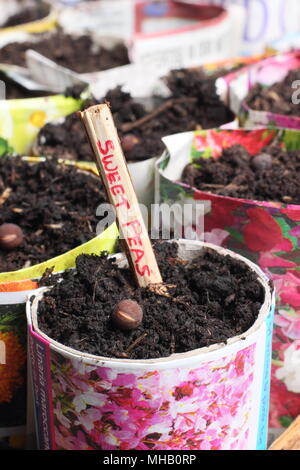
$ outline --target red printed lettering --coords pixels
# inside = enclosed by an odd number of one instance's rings
[[[112,159],[113,155],[109,155],[102,158],[102,162],[104,166],[105,171],[110,172],[114,172],[116,171],[118,167],[116,166],[113,168],[109,168],[109,165],[113,165]]]
[[[98,148],[102,155],[106,155],[109,151],[110,150],[114,150],[114,146],[113,141],[109,140],[108,139],[105,143],[105,149],[102,148],[101,143],[100,141],[97,141],[97,144]]]
[[[144,256],[145,253],[144,250],[137,249],[133,249],[129,251],[132,251],[130,252],[136,255],[135,263],[137,264],[141,261]]]
[[[107,173],[107,176],[106,174],[109,183],[112,184],[116,183],[120,181],[120,177],[118,172],[115,172],[111,173]]]
[[[141,276],[145,276],[146,273],[150,278],[150,269],[148,265],[144,265],[140,270],[140,268],[136,263],[136,269],[137,273]]]
[[[122,185],[116,185],[111,187],[111,191],[114,196],[117,196],[119,194],[124,194],[125,192],[124,186]]]
[[[122,194],[121,196],[121,201],[115,204],[117,208],[121,206],[126,205],[127,209],[130,209],[130,204],[126,197],[125,198]]]
[[[142,242],[140,237],[138,236],[134,236],[136,237],[129,237],[127,240],[130,247],[139,245],[142,246]]]

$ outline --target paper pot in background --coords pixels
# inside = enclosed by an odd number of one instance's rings
[[[192,188],[180,182],[182,172],[186,164],[199,157],[216,158],[222,153],[222,149],[240,143],[253,155],[276,139],[287,149],[300,149],[300,132],[292,130],[265,129],[257,130],[223,130],[218,129],[178,134],[165,138],[164,141],[168,149],[156,164],[156,202],[171,204],[177,202],[181,205],[191,202],[195,208],[200,204],[204,214],[204,228],[200,221],[199,225],[203,230],[198,236],[206,241],[230,248],[257,263],[274,282],[277,295],[277,311],[275,317],[275,330],[273,340],[273,368],[271,390],[271,427],[277,427],[287,424],[300,413],[300,383],[299,379],[300,355],[300,275],[299,271],[300,249],[300,205],[286,205],[281,203],[253,201],[215,195]],[[185,237],[198,237],[192,221],[186,220]]]
[[[20,154],[24,154],[28,153],[40,129],[45,123],[62,116],[64,116],[79,109],[82,102],[83,101],[61,95],[47,97],[22,99],[4,100],[0,100],[0,144],[9,146],[14,151]],[[5,153],[0,151],[0,156]]]
[[[263,52],[267,43],[283,38],[288,33],[299,32],[300,20],[300,4],[298,0],[219,0],[207,0],[206,3],[221,5],[226,8],[230,6],[239,6],[244,10],[246,18],[246,22],[244,27],[242,41],[240,47],[239,54],[244,55],[259,54]],[[189,3],[199,3],[199,0],[185,0]]]
[[[167,0],[162,2],[128,1],[102,1],[79,4],[73,8],[66,9],[59,15],[59,23],[62,28],[69,33],[76,33],[86,31],[93,33],[101,31],[101,35],[121,37],[129,43],[131,52],[131,58],[133,63],[151,64],[159,73],[164,73],[171,69],[189,66],[232,57],[238,55],[244,17],[244,10],[236,7],[227,11],[221,6],[213,6],[206,2],[201,5],[188,5],[186,1],[174,1]]]
[[[30,33],[40,33],[44,32],[49,31],[55,28],[57,21],[58,16],[58,12],[55,8],[50,6],[49,3],[43,3],[45,5],[44,10],[45,12],[43,17],[37,20],[13,26],[1,28],[1,25],[5,23],[9,17],[17,13],[19,13],[24,9],[28,7],[38,7],[38,4],[43,4],[40,2],[35,2],[34,0],[25,2],[24,7],[19,1],[15,0],[1,0],[0,5],[1,12],[0,15],[0,34],[7,33],[23,32]]]
[[[251,109],[245,101],[246,96],[253,86],[257,83],[268,86],[283,80],[289,71],[300,67],[300,51],[295,51],[268,58],[247,67],[243,70],[228,76],[226,81],[229,81],[229,102],[230,108],[238,115],[242,127],[248,128],[271,127],[278,127],[296,129],[300,129],[300,117],[295,116],[285,115]],[[293,88],[291,83],[291,102],[293,93],[296,100],[300,98],[299,86]]]
[[[272,330],[274,299],[267,279],[257,266],[240,257],[242,262],[246,262],[258,275],[266,291],[265,301],[256,322],[245,334],[229,339],[226,345],[218,344],[181,354],[174,354],[166,358],[142,360],[120,360],[83,353],[58,343],[41,332],[38,327],[39,300],[43,294],[42,289],[32,304],[28,301],[27,309],[30,343],[30,353],[40,449],[91,450],[95,449],[110,450],[118,449],[157,450],[246,449],[264,449],[266,445]],[[179,254],[186,260],[198,255],[204,247],[202,243],[181,240]],[[238,257],[240,256],[211,245],[205,245],[223,254]],[[124,262],[124,255],[119,255],[118,260]]]
[[[0,447],[21,447],[25,445],[25,441],[31,441],[34,431],[31,427],[26,429],[26,390],[27,360],[26,347],[27,339],[26,328],[25,305],[27,298],[37,287],[36,280],[42,276],[46,269],[54,267],[54,271],[57,272],[74,267],[76,258],[80,254],[98,254],[103,251],[113,252],[118,235],[117,226],[113,224],[101,234],[89,241],[61,255],[31,267],[12,272],[0,273],[0,373],[1,377],[0,386]],[[89,167],[83,164],[75,163],[81,170],[87,169],[91,171]]]

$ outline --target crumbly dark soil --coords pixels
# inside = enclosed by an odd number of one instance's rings
[[[224,150],[222,154],[219,158],[200,158],[187,165],[184,170],[181,180],[186,183],[203,191],[221,195],[263,201],[273,201],[294,204],[300,204],[300,187],[299,183],[300,171],[300,150],[285,151],[275,146],[268,146],[259,153],[268,153],[272,158],[272,165],[269,169],[263,170],[255,168],[253,161],[254,156],[249,155],[246,149],[240,145],[236,145]]]
[[[187,264],[177,259],[177,245],[173,243],[159,242],[156,246],[156,255],[164,282],[170,285],[169,289],[170,297],[159,295],[145,288],[137,288],[128,269],[119,270],[114,263],[105,256],[101,257],[82,255],[77,258],[77,270],[64,272],[64,281],[54,284],[54,288],[46,293],[39,306],[38,324],[42,331],[59,342],[83,352],[110,357],[141,359],[164,357],[176,352],[180,353],[216,343],[224,342],[235,335],[244,333],[252,326],[257,317],[264,298],[263,289],[255,274],[245,265],[229,257],[224,257],[208,250],[191,262]],[[142,306],[144,314],[143,323],[136,329],[126,333],[117,329],[111,324],[110,315],[117,303],[124,299],[134,299]],[[46,284],[51,285],[54,280],[46,278]],[[135,340],[138,344],[133,347]]]
[[[110,49],[96,46],[89,35],[83,35],[76,38],[59,31],[50,35],[40,35],[40,40],[36,42],[10,43],[0,49],[0,63],[7,63],[22,66],[26,66],[25,55],[26,50],[32,49],[42,54],[60,65],[68,68],[78,73],[85,73],[104,70],[119,66],[128,64],[129,61],[127,48],[121,43]]]
[[[30,164],[21,160],[17,157],[0,157],[0,200],[6,189],[11,187],[12,191],[4,203],[0,204],[0,223],[13,223],[18,225],[22,228],[24,235],[24,243],[19,247],[10,251],[0,250],[0,272],[12,271],[33,265],[52,258],[80,245],[94,237],[96,232],[96,225],[99,220],[95,215],[97,206],[106,200],[106,195],[102,189],[99,179],[89,174],[80,172],[73,167],[62,165],[49,161],[37,164]]]
[[[127,93],[122,92],[120,86],[112,90],[101,100],[110,102],[111,107],[122,144],[122,138],[128,134],[132,135],[137,139],[135,145],[130,149],[124,149],[125,156],[128,161],[137,161],[159,156],[165,148],[161,138],[167,135],[202,128],[217,127],[234,119],[233,115],[217,96],[215,86],[215,78],[206,76],[201,70],[175,70],[169,74],[166,80],[170,87],[172,93],[171,97],[159,103],[153,113],[148,113],[144,107],[138,103]],[[59,125],[47,124],[40,132],[38,138],[38,152],[45,155],[71,159],[93,161],[94,157],[87,141],[85,132],[77,117],[74,113],[68,117],[64,123]]]
[[[246,99],[246,102],[251,109],[262,111],[271,112],[277,114],[288,115],[300,117],[300,108],[299,104],[293,104],[292,99],[292,94],[295,93],[295,88],[292,88],[292,83],[297,80],[300,80],[300,68],[298,68],[289,72],[283,81],[276,83],[269,87],[265,87],[259,84],[255,84],[253,88],[250,91]]]
[[[3,27],[10,27],[19,25],[42,19],[48,15],[50,11],[50,6],[42,3],[43,2],[38,1],[35,6],[25,8],[19,12],[9,17],[5,23],[0,26]]]

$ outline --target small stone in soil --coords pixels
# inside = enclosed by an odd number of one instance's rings
[[[10,250],[16,248],[22,244],[23,240],[23,231],[18,225],[9,223],[5,223],[0,226],[0,247],[6,250]]]
[[[272,166],[272,156],[266,153],[262,153],[257,155],[253,158],[251,163],[255,170],[262,171],[264,171],[270,169]]]
[[[142,322],[143,316],[143,311],[140,305],[136,301],[128,299],[126,299],[119,302],[116,306],[112,313],[111,318],[114,325],[118,328],[122,330],[127,331],[137,328]]]

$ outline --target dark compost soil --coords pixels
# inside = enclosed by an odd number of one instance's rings
[[[170,297],[165,297],[145,288],[137,288],[128,269],[118,269],[114,263],[105,256],[82,255],[77,258],[77,271],[71,270],[64,273],[62,282],[56,283],[51,275],[46,280],[46,284],[51,285],[54,281],[54,288],[47,292],[39,305],[38,323],[42,331],[52,338],[65,345],[70,346],[80,351],[110,357],[141,359],[164,357],[174,353],[184,352],[216,343],[225,342],[229,338],[247,331],[255,322],[264,299],[263,287],[257,279],[257,275],[241,262],[208,250],[189,263],[177,259],[177,243],[158,242],[155,248],[157,258],[164,282],[169,285]],[[143,309],[144,315],[142,324],[134,330],[126,332],[117,329],[111,324],[110,315],[117,303],[124,299],[136,300]]]
[[[20,66],[26,66],[25,53],[27,49],[32,49],[42,54],[60,65],[68,68],[78,73],[85,73],[104,70],[119,66],[128,64],[129,61],[127,48],[122,43],[118,44],[111,49],[96,46],[91,37],[87,35],[83,35],[76,38],[59,31],[50,35],[44,34],[39,36],[39,41],[35,42],[26,41],[21,43],[10,43],[0,49],[0,63],[16,64]]]
[[[5,23],[0,26],[4,28],[16,26],[19,25],[35,21],[42,19],[48,15],[50,11],[50,6],[42,3],[43,2],[38,1],[35,6],[30,7],[22,9],[21,11],[15,14],[10,16]]]
[[[296,90],[292,86],[293,82],[300,79],[300,68],[298,68],[289,72],[283,81],[276,83],[269,87],[265,87],[260,84],[255,84],[246,98],[246,102],[251,109],[262,111],[271,112],[277,114],[296,116],[300,117],[300,108],[299,104],[294,104],[292,101],[292,95]]]
[[[24,234],[24,241],[22,245],[10,251],[0,249],[0,272],[12,271],[33,265],[59,255],[88,241],[95,236],[97,222],[99,222],[95,215],[97,206],[102,202],[106,201],[106,196],[103,190],[99,179],[89,174],[81,172],[70,166],[59,165],[55,162],[48,161],[36,164],[25,162],[18,158],[1,157],[0,162],[0,225],[4,223],[12,223],[20,226]],[[8,188],[12,190],[3,203],[2,198]]]
[[[122,143],[124,143],[124,136],[133,137],[131,145],[122,145],[127,161],[140,161],[160,155],[164,149],[164,145],[160,139],[166,135],[203,128],[217,127],[234,119],[233,115],[218,97],[215,86],[215,79],[206,75],[200,70],[175,70],[165,79],[171,89],[171,97],[163,101],[150,113],[140,104],[135,101],[129,94],[123,92],[119,86],[108,93],[101,101],[109,101]],[[38,151],[42,154],[71,159],[93,161],[94,159],[92,152],[87,142],[84,129],[80,124],[77,116],[74,114],[69,116],[63,124],[48,124],[39,132],[38,141]]]
[[[222,155],[218,158],[200,158],[195,160],[186,166],[183,172],[182,181],[198,189],[216,194],[238,198],[243,198],[261,201],[273,201],[294,204],[300,204],[300,187],[299,183],[300,171],[300,150],[286,151],[275,146],[266,147],[261,153],[256,156],[251,156],[243,146],[239,145],[234,146],[223,150]],[[260,164],[258,155],[267,154],[267,166]]]

